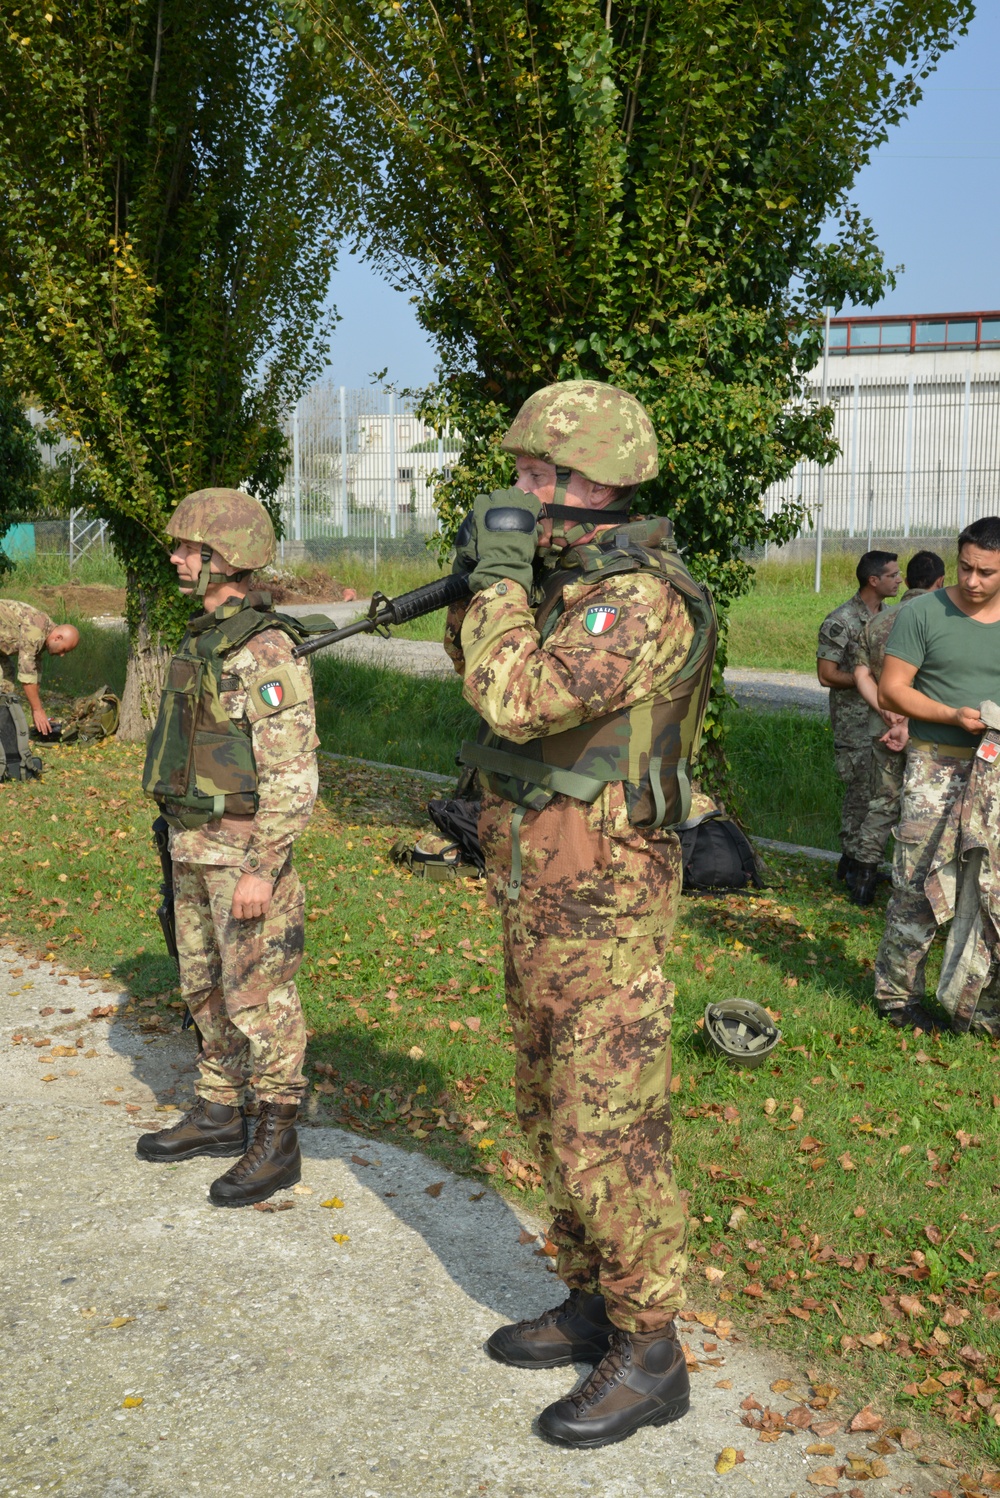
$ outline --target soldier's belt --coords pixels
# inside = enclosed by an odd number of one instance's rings
[[[963,760],[970,760],[976,756],[977,749],[973,747],[945,744],[938,741],[929,741],[914,737],[910,737],[908,746],[918,752],[930,755],[936,758],[953,758]]]

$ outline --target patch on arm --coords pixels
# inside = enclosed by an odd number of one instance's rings
[[[622,612],[619,606],[610,604],[596,604],[587,609],[584,620],[584,626],[588,633],[595,636],[605,634],[614,628],[617,623]]]
[[[247,684],[247,715],[253,721],[268,716],[304,701],[306,696],[299,669],[291,665],[282,665],[258,674]]]

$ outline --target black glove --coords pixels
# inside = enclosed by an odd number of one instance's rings
[[[512,488],[477,497],[471,519],[474,532],[466,542],[465,551],[474,546],[477,558],[468,582],[473,593],[486,589],[501,581],[515,581],[530,595],[533,579],[533,563],[537,546],[537,525],[542,506],[536,496],[516,488]]]

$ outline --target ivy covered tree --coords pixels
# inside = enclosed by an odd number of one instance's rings
[[[444,517],[453,524],[477,492],[508,481],[509,466],[497,451],[497,438],[524,397],[547,382],[570,378],[608,379],[638,395],[654,419],[661,446],[661,477],[643,493],[643,506],[669,514],[694,566],[725,606],[751,583],[743,550],[793,535],[802,517],[795,505],[765,520],[760,494],[799,460],[830,456],[829,413],[792,403],[819,352],[822,307],[876,302],[891,282],[868,222],[851,207],[850,187],[860,167],[920,94],[920,83],[973,14],[971,0],[459,0],[289,0],[284,21],[313,52],[329,93],[340,101],[357,151],[371,150],[360,233],[370,257],[398,284],[415,289],[421,320],[437,341],[444,379],[429,403],[467,437],[464,459],[440,494]]]
[[[342,179],[330,155],[333,132],[301,48],[272,32],[265,0],[74,0],[24,0],[0,21],[0,371],[29,388],[54,432],[78,444],[97,512],[106,519],[128,577],[127,614],[133,642],[121,732],[139,737],[158,697],[163,647],[173,642],[190,607],[178,595],[163,533],[163,520],[186,491],[209,485],[247,485],[266,501],[273,497],[287,458],[279,418],[323,360],[322,310],[343,204]]]

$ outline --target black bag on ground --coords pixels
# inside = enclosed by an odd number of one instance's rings
[[[0,779],[23,780],[40,777],[43,768],[41,759],[30,752],[28,726],[23,709],[16,699],[0,695]]]
[[[485,873],[485,862],[479,840],[478,824],[481,802],[477,800],[458,799],[436,799],[429,802],[427,808],[430,818],[441,833],[458,844],[464,862],[475,865],[481,873]]]
[[[677,829],[681,844],[684,890],[740,889],[748,886],[763,887],[764,883],[758,859],[748,839],[738,825],[722,813],[715,811],[690,820]]]

